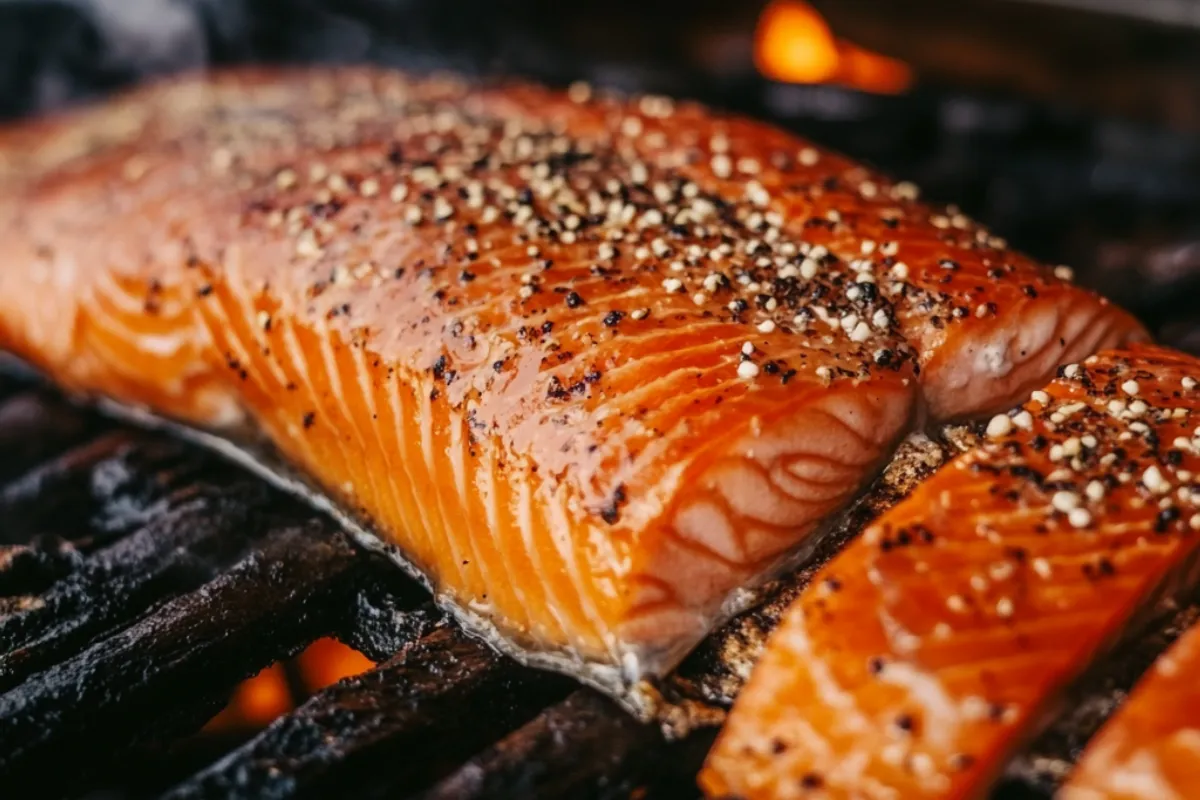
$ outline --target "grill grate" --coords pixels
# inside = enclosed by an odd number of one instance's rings
[[[612,796],[634,786],[648,768],[677,795],[695,795],[690,783],[705,749],[696,736],[687,747],[666,745],[656,728],[636,723],[608,701],[559,677],[530,671],[497,656],[447,623],[418,588],[382,559],[353,547],[332,522],[190,445],[149,433],[123,429],[42,389],[6,383],[0,405],[0,446],[6,454],[0,504],[0,784],[37,788],[36,796],[76,796],[91,786],[119,786],[123,796],[166,796],[171,798],[328,796],[333,789],[364,797],[402,794],[437,783],[430,796],[494,796],[534,785],[562,796]],[[194,775],[146,772],[143,757],[196,731],[221,707],[235,683],[323,636],[339,637],[381,663],[376,669],[328,688]],[[143,767],[131,786],[121,774],[132,763]],[[678,770],[662,771],[658,759],[669,752]]]
[[[342,682],[315,696],[293,713],[286,715],[238,750],[171,792],[169,798],[314,796],[389,796],[428,783],[529,717],[535,710],[565,693],[565,681],[535,674],[497,657],[478,643],[467,639],[450,624],[440,621],[413,627],[426,630],[377,669]]]
[[[677,797],[695,796],[693,781],[697,770],[714,737],[715,730],[705,730],[676,743],[666,744],[654,728],[643,725],[616,711],[608,701],[589,691],[581,690],[538,715],[535,719],[473,758],[422,796],[426,800],[471,800],[500,797],[628,797],[632,796]]]

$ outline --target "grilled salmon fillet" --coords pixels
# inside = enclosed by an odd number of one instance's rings
[[[700,782],[710,795],[743,797],[952,798],[980,796],[1015,747],[1034,731],[1060,689],[1166,593],[1192,582],[1200,524],[1200,428],[1199,359],[1141,344],[1127,351],[1110,351],[1070,366],[1020,409],[991,420],[987,442],[950,462],[819,571],[776,629],[708,760]]]
[[[1196,796],[1200,782],[1200,669],[1200,627],[1192,627],[1159,659],[1086,749],[1076,769],[1059,793],[1061,800],[1184,800]]]
[[[9,129],[0,136],[0,342],[80,395],[99,396],[238,441],[264,439],[346,513],[387,539],[462,617],[506,647],[613,685],[668,668],[718,619],[745,602],[745,588],[795,554],[821,520],[858,492],[927,405],[939,419],[1000,407],[1063,359],[1142,334],[1128,314],[1018,255],[960,216],[915,203],[912,190],[768,127],[651,97],[625,100],[515,86],[476,89],[449,79],[416,80],[390,71],[239,72],[167,83],[79,113]]]

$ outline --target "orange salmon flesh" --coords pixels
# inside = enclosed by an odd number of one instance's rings
[[[139,90],[94,108],[7,128],[0,137],[0,343],[79,396],[103,398],[236,441],[264,440],[346,514],[392,544],[449,606],[501,646],[614,687],[668,670],[718,621],[749,602],[748,589],[804,552],[823,520],[855,496],[920,420],[971,417],[1009,407],[1063,363],[1145,334],[1128,314],[1021,255],[955,211],[922,205],[913,189],[769,126],[656,97],[618,98],[516,85],[480,86],[369,69],[241,72],[183,79]]]
[[[1109,351],[1064,368],[1059,377],[1019,409],[989,422],[987,441],[941,468],[817,573],[776,629],[707,761],[700,783],[713,797],[776,798],[962,798],[982,796],[1013,753],[1036,730],[1069,682],[1164,598],[1197,582],[1197,543],[1200,539],[1200,391],[1195,390],[1200,358],[1141,344],[1125,351]]]
[[[1200,627],[1192,627],[1165,653],[1158,659],[1118,710],[1088,745],[1074,771],[1059,793],[1062,800],[1185,800],[1194,795],[1200,783],[1200,660]]]

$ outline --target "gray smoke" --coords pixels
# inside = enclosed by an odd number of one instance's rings
[[[66,0],[69,4],[75,6],[95,24],[103,40],[106,57],[140,75],[153,75],[201,66],[206,62],[207,50],[206,38],[197,10],[201,4],[176,0]]]
[[[688,76],[686,27],[670,15],[645,13],[636,0],[573,0],[569,2],[473,0],[0,0],[0,119],[37,111],[99,94],[153,76],[201,67],[251,62],[372,62],[419,70],[450,69],[462,72],[524,74],[560,84],[583,77],[609,85],[679,93]],[[664,0],[672,8],[689,6],[688,0]],[[631,31],[623,22],[636,13],[638,23]],[[611,3],[618,2],[624,10],[618,15]]]
[[[214,34],[241,24],[243,0],[0,0],[0,117],[56,107],[143,78],[202,67],[208,62]]]

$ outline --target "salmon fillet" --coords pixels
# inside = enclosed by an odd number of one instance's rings
[[[390,71],[348,70],[237,73],[167,83],[83,112],[15,127],[0,134],[0,342],[78,394],[105,398],[238,441],[265,441],[352,519],[379,533],[471,626],[497,634],[499,645],[612,686],[666,670],[718,620],[747,602],[746,588],[800,552],[821,520],[856,494],[927,405],[940,418],[993,408],[1075,352],[1143,335],[1130,316],[1007,249],[969,222],[916,204],[911,190],[765,126],[654,98],[599,100],[577,86],[569,95],[528,87],[473,88],[449,79],[415,80]]]
[[[1191,376],[1200,372],[1200,360],[1164,349],[1140,344],[1127,351],[1109,351],[1072,366],[1020,409],[989,422],[989,440],[941,469],[818,572],[775,631],[707,761],[700,783],[710,795],[746,797],[950,798],[979,796],[1047,710],[1064,685],[1165,594],[1192,582],[1200,521],[1199,393]]]
[[[1200,659],[1200,628],[1192,627],[1159,658],[1115,714],[1087,747],[1076,769],[1059,793],[1062,800],[1185,800],[1196,795],[1200,782]]]

